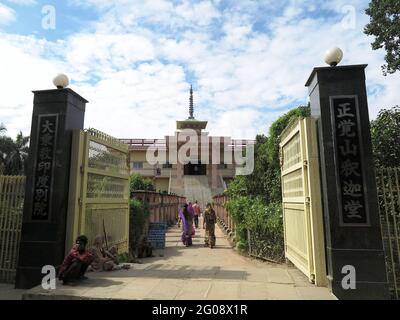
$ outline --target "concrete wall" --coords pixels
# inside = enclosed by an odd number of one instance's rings
[[[169,183],[169,179],[167,178],[156,178],[155,181],[154,186],[155,184],[155,189],[158,191],[162,191],[160,192],[166,191],[168,192]]]

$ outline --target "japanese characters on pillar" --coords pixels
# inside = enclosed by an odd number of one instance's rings
[[[365,181],[363,163],[362,137],[360,133],[360,122],[358,100],[358,96],[335,96],[330,98],[335,159],[337,174],[338,202],[339,206],[340,224],[343,226],[369,226],[369,218],[366,198],[365,193]]]
[[[32,220],[41,220],[39,221],[49,220],[50,216],[51,208],[53,173],[54,169],[55,147],[57,136],[58,118],[58,114],[49,114],[47,115],[40,115],[38,121],[38,135],[37,158],[35,162],[34,173],[34,192],[32,216]]]

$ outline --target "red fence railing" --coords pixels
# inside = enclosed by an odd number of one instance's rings
[[[159,222],[174,223],[177,219],[179,210],[186,201],[186,198],[175,195],[158,193],[157,192],[141,191],[136,191],[131,193],[131,198],[140,200],[147,203],[149,207],[150,213],[150,222]]]
[[[216,213],[219,222],[229,235],[233,235],[235,231],[235,223],[229,213],[229,212],[225,206],[228,201],[228,197],[225,195],[218,195],[213,197],[214,205],[214,209]]]

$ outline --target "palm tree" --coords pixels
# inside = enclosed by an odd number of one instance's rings
[[[22,132],[20,131],[17,136],[15,141],[13,143],[13,147],[11,151],[7,154],[6,159],[6,170],[7,174],[14,175],[20,175],[24,174],[26,163],[28,157],[29,145],[28,147],[29,141],[29,136],[24,136]]]
[[[5,170],[6,164],[6,158],[9,152],[11,151],[13,143],[12,139],[3,135],[3,133],[7,131],[6,127],[1,123],[0,126],[0,175],[1,173],[2,175]]]

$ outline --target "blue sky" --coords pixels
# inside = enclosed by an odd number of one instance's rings
[[[14,33],[22,35],[31,35],[33,34],[38,37],[43,37],[51,41],[59,39],[64,39],[70,35],[84,29],[89,21],[94,21],[100,17],[97,12],[91,8],[85,8],[69,5],[68,1],[46,1],[41,1],[27,2],[27,4],[23,5],[16,0],[16,3],[4,1],[0,1],[14,11],[16,16],[16,23],[10,23],[2,29],[8,33]],[[53,6],[56,10],[57,26],[55,30],[47,30],[42,27],[42,19],[45,15],[42,11],[43,8],[48,5]]]
[[[195,118],[209,121],[208,132],[217,135],[230,135],[236,138],[253,138],[258,133],[267,134],[270,124],[278,117],[290,109],[308,103],[307,90],[304,84],[314,66],[323,66],[324,51],[337,45],[344,50],[343,64],[367,63],[367,82],[371,117],[375,117],[381,108],[387,108],[399,104],[398,89],[400,85],[400,76],[396,74],[384,77],[380,69],[384,59],[384,51],[372,51],[370,44],[372,39],[362,33],[368,18],[364,13],[369,0],[285,0],[281,1],[269,0],[204,0],[200,1],[178,0],[78,0],[56,1],[26,0],[0,0],[0,122],[5,124],[10,135],[14,135],[20,130],[29,135],[32,107],[32,90],[52,88],[52,78],[61,71],[71,78],[70,87],[90,101],[86,113],[85,126],[99,129],[120,138],[161,138],[175,131],[175,120],[187,118],[189,86],[193,84],[195,92]],[[55,29],[45,29],[42,21],[47,21],[48,5],[55,12]]]

